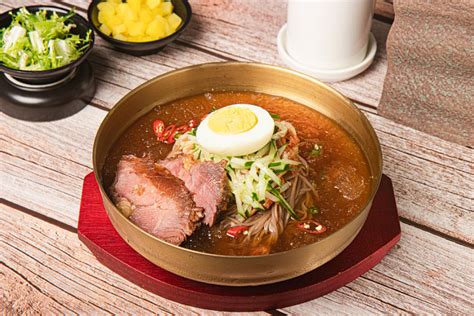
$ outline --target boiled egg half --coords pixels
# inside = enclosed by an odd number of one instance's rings
[[[207,151],[213,154],[224,156],[241,156],[253,153],[257,151],[267,144],[271,139],[275,126],[274,121],[270,114],[264,109],[258,106],[249,104],[234,104],[219,109],[211,113],[201,122],[196,131],[197,143]]]

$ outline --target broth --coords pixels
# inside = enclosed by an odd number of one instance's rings
[[[108,189],[114,181],[117,163],[123,155],[132,154],[137,156],[148,155],[156,161],[165,158],[173,146],[157,142],[151,127],[153,121],[159,118],[168,124],[184,124],[192,119],[200,119],[214,108],[218,108],[232,104],[241,103],[255,104],[293,124],[301,141],[300,146],[300,155],[307,160],[310,168],[309,176],[318,193],[317,205],[318,211],[311,217],[328,228],[324,233],[317,235],[309,234],[298,229],[295,221],[290,221],[276,243],[272,245],[270,253],[284,251],[312,243],[326,237],[346,224],[359,214],[369,199],[372,178],[366,158],[361,149],[352,137],[342,128],[333,121],[316,111],[286,98],[251,92],[211,92],[174,101],[164,105],[159,105],[132,124],[113,146],[106,160],[102,174],[104,186]],[[223,228],[217,224],[212,227],[202,225],[181,245],[186,248],[217,254],[232,255],[247,255],[258,254],[258,246],[266,241],[247,238],[234,239],[228,236]],[[322,146],[322,150],[319,156],[310,155],[315,144]]]

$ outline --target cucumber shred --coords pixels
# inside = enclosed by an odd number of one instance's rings
[[[294,219],[298,219],[297,215],[282,195],[289,188],[290,184],[282,181],[283,175],[294,167],[301,165],[299,161],[288,159],[286,152],[287,144],[280,146],[277,145],[279,139],[285,136],[288,130],[287,125],[276,122],[276,127],[271,140],[257,152],[248,155],[237,157],[222,157],[208,152],[197,144],[195,133],[189,132],[185,134],[177,140],[177,144],[181,142],[193,143],[191,153],[196,161],[211,161],[218,162],[225,161],[225,169],[227,173],[230,188],[235,200],[238,213],[243,221],[257,212],[265,209],[264,205],[267,199],[275,203],[279,203]]]

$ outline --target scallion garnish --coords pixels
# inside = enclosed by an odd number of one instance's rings
[[[322,149],[323,149],[322,145],[315,144],[313,148],[310,153],[311,156],[313,156],[317,157],[321,155],[322,153]]]

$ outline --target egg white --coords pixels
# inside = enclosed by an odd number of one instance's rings
[[[207,151],[213,154],[224,156],[241,156],[253,153],[259,150],[270,141],[274,131],[275,124],[273,119],[269,113],[261,107],[249,104],[236,104],[225,107],[237,107],[249,109],[257,118],[257,123],[250,130],[236,134],[220,134],[213,131],[208,124],[212,113],[203,120],[197,128],[196,135],[197,143]]]

